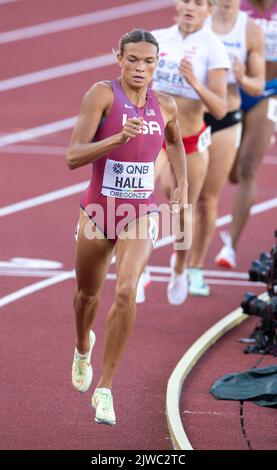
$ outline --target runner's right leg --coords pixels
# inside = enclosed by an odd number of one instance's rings
[[[237,136],[239,124],[212,133],[212,143],[209,148],[210,160],[206,177],[199,199],[196,211],[195,228],[191,253],[190,265],[196,268],[203,268],[206,256],[216,225],[216,221],[218,204],[221,192],[226,182],[237,152],[236,147]]]
[[[101,289],[113,255],[114,245],[111,241],[106,239],[89,218],[81,211],[79,223],[79,229],[77,237],[76,262],[76,269],[77,285],[74,296],[74,303],[76,326],[77,339],[72,369],[72,382],[75,389],[84,392],[89,388],[92,378],[92,370],[90,362],[90,357],[95,341],[95,335],[90,329],[95,317],[99,299],[99,293]],[[91,238],[94,234],[95,238]]]

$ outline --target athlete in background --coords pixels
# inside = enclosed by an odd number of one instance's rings
[[[213,32],[204,26],[204,22],[211,11],[211,2],[207,0],[177,0],[175,4],[177,13],[176,24],[168,28],[152,31],[160,46],[160,56],[157,69],[154,75],[152,87],[157,90],[171,94],[177,103],[182,137],[187,156],[189,202],[192,206],[193,222],[195,209],[205,180],[209,161],[208,148],[210,141],[210,134],[204,122],[204,109],[208,109],[217,119],[223,118],[227,110],[227,92],[226,77],[230,64],[227,53],[222,43]],[[190,284],[204,282],[195,278],[199,273],[192,270],[186,271],[187,250],[177,250],[170,259],[171,277],[167,290],[168,300],[171,304],[176,305],[183,303],[186,298],[188,290],[188,274]],[[171,199],[176,183],[167,154],[167,148],[159,156],[157,163],[159,180],[167,196]]]
[[[242,139],[235,163],[230,174],[230,182],[237,184],[232,215],[232,222],[229,232],[222,232],[224,244],[215,261],[221,266],[232,268],[236,267],[236,251],[238,242],[248,219],[250,210],[256,199],[257,193],[256,177],[259,166],[267,150],[274,135],[277,119],[277,0],[242,0],[240,8],[248,14],[263,29],[265,38],[265,50],[264,55],[266,63],[266,83],[263,93],[258,97],[251,97],[242,90],[242,109],[244,113]]]
[[[262,93],[264,86],[265,63],[263,58],[264,48],[263,32],[247,14],[239,9],[241,0],[216,0],[212,15],[206,19],[206,25],[214,31],[225,46],[232,65],[227,77],[228,87],[228,112],[222,120],[218,120],[208,113],[204,114],[206,124],[211,126],[212,134],[212,142],[209,148],[210,161],[208,169],[197,207],[195,231],[191,253],[190,264],[195,270],[203,269],[205,259],[215,228],[219,198],[235,159],[240,142],[242,113],[240,109],[241,101],[239,87],[249,94],[258,96]],[[196,283],[190,286],[190,294],[195,295],[210,295],[210,286],[205,282],[201,285]]]

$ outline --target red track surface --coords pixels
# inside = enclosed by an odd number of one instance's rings
[[[213,295],[207,300],[191,298],[180,308],[169,307],[166,298],[166,283],[153,282],[147,293],[147,302],[139,306],[136,326],[128,345],[114,387],[115,404],[118,421],[116,429],[97,425],[89,405],[90,394],[81,395],[71,389],[70,373],[74,341],[74,323],[72,307],[74,280],[70,279],[26,296],[1,308],[0,323],[0,360],[1,376],[0,449],[172,449],[165,414],[165,394],[169,375],[184,352],[207,328],[238,306],[245,291],[261,292],[263,288],[239,286],[212,285]],[[122,34],[136,26],[142,26],[149,29],[169,25],[174,15],[171,8],[81,28],[1,45],[1,80],[42,69],[111,52]],[[195,448],[247,448],[239,425],[238,404],[230,402],[218,402],[207,394],[209,385],[221,375],[237,370],[243,370],[255,363],[256,357],[243,356],[232,332],[208,353],[191,375],[181,403],[181,409],[194,412],[186,415],[189,435]],[[73,233],[78,215],[79,194],[75,195],[8,215],[1,219],[0,261],[7,261],[14,257],[41,258],[62,262],[65,272],[74,268],[74,246]],[[1,93],[0,133],[4,134],[34,127],[78,114],[82,95],[94,81],[113,78],[118,71],[114,65]],[[89,167],[70,173],[62,155],[10,153],[0,148],[1,207],[85,181],[89,178]],[[48,1],[36,0],[23,0],[0,6],[1,32],[98,10],[98,1]],[[239,271],[247,272],[250,262],[263,250],[268,250],[273,242],[273,231],[276,227],[276,208],[252,217],[242,237],[239,249]],[[247,404],[245,412],[251,414],[250,433],[257,448],[277,448],[272,436],[275,428],[269,423],[272,412]],[[99,375],[101,361],[105,315],[112,302],[114,281],[106,280],[96,325],[97,342],[93,358],[95,377]],[[259,203],[276,197],[276,165],[262,165],[259,176]],[[40,277],[1,276],[0,298],[44,279]],[[71,131],[64,131],[25,142],[29,146],[67,146]],[[167,267],[171,248],[167,246],[154,252],[149,264]],[[234,188],[227,186],[220,203],[220,216],[230,213]],[[219,247],[219,239],[217,234],[210,249],[206,269],[215,269],[213,259]],[[221,432],[223,427],[229,426],[230,420],[237,421],[230,436]],[[115,5],[111,0],[101,0],[101,10]],[[255,425],[258,421],[265,427],[257,432]],[[242,328],[247,333],[252,328],[246,323]],[[120,0],[119,4],[124,5],[136,2]],[[271,439],[265,440],[266,434],[271,432]],[[276,156],[276,147],[269,152]]]

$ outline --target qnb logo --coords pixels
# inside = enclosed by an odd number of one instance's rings
[[[160,126],[158,122],[153,120],[145,121],[143,119],[143,124],[142,131],[143,135],[149,135],[147,134],[153,135],[157,132],[160,136],[162,134]],[[123,114],[122,119],[122,125],[124,126],[128,118],[127,114]]]
[[[116,174],[122,174],[124,170],[124,166],[120,163],[117,163],[113,165],[113,172]]]
[[[126,166],[126,172],[129,174],[133,174],[137,175],[137,174],[141,175],[142,174],[144,175],[149,173],[149,165],[131,165],[133,164]]]

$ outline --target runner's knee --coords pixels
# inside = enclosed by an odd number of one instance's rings
[[[238,169],[237,174],[239,182],[242,182],[251,180],[255,178],[257,172],[258,166],[253,160],[248,158],[248,159],[243,160],[240,164]]]
[[[99,294],[93,294],[89,292],[82,289],[79,289],[77,292],[77,298],[82,307],[90,305],[94,305],[99,302]]]
[[[216,210],[218,205],[218,196],[213,194],[204,194],[199,198],[198,205],[198,211],[203,215],[209,214],[212,211]]]
[[[133,282],[129,281],[125,281],[121,283],[119,283],[116,287],[116,296],[115,300],[118,307],[122,309],[128,309],[130,305],[134,302],[135,302],[136,294],[136,288]]]

